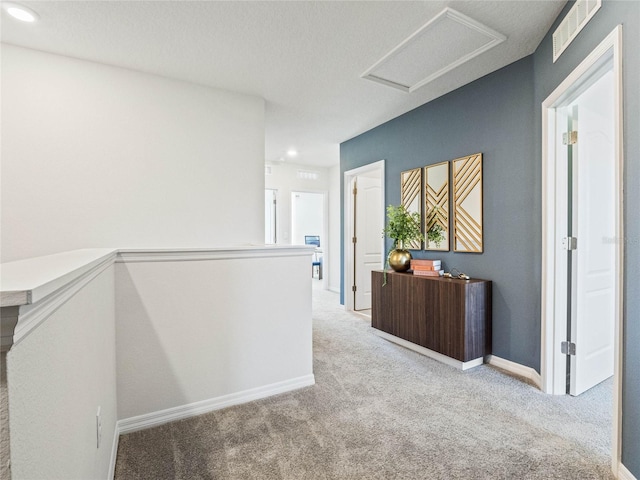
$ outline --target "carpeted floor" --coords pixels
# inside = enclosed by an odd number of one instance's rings
[[[464,373],[376,337],[365,317],[347,314],[339,304],[337,294],[314,289],[314,360],[315,386],[120,437],[115,479],[516,479],[610,479],[610,454],[612,383],[611,379],[578,397],[547,395],[527,384],[485,364]]]

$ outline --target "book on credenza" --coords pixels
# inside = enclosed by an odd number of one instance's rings
[[[441,265],[441,260],[437,260],[417,259],[412,259],[411,262],[412,265],[427,266],[436,266]]]
[[[434,270],[441,270],[442,266],[440,261],[428,261],[428,263],[424,263],[424,261],[416,260],[412,259],[410,265],[412,270],[422,270],[424,271],[429,270],[433,271]]]
[[[445,272],[442,270],[435,271],[421,270],[414,270],[413,273],[416,276],[421,276],[440,277]]]
[[[441,265],[431,266],[415,265],[411,265],[412,268],[415,272],[415,270],[424,271],[438,271],[442,269]]]

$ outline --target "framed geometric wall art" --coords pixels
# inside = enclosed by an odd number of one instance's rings
[[[453,191],[453,248],[454,252],[464,252],[483,253],[483,192],[482,169],[482,152],[469,156],[456,159],[452,161]]]
[[[407,171],[401,172],[401,203],[409,213],[416,212],[421,215],[421,198],[422,176],[422,168],[417,168]],[[411,249],[421,249],[422,243],[419,240],[406,243],[404,248]]]
[[[450,247],[449,234],[449,161],[424,167],[425,195],[425,210],[424,223],[425,239],[424,250],[449,251]]]

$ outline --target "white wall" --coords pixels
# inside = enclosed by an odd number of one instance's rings
[[[288,163],[276,163],[268,164],[271,168],[271,175],[265,175],[265,188],[269,188],[277,190],[278,238],[278,244],[292,244],[291,218],[292,214],[291,193],[295,191],[306,192],[327,193],[329,189],[329,180],[327,168],[293,164]],[[297,176],[298,170],[315,172],[319,175],[317,180],[302,179]]]
[[[117,382],[119,419],[124,420],[143,415],[142,423],[154,421],[154,413],[199,402],[216,405],[222,396],[235,395],[244,396],[247,390],[269,388],[284,381],[299,385],[313,383],[310,262],[312,250],[298,249],[296,256],[278,254],[278,246],[271,253],[249,257],[194,260],[188,257],[171,261],[160,257],[141,262],[128,260],[116,265]]]
[[[328,173],[329,179],[329,249],[332,253],[329,260],[329,264],[328,273],[329,271],[328,289],[335,292],[340,292],[340,247],[341,243],[340,226],[340,220],[342,212],[340,201],[340,164],[330,168]]]
[[[59,478],[103,479],[113,472],[117,434],[127,432],[296,389],[313,384],[311,293],[309,266],[313,248],[302,246],[248,246],[231,248],[139,251],[93,250],[77,251],[3,264],[0,291],[4,314],[19,316],[6,364],[8,404],[10,438],[0,438],[4,453],[9,440],[13,479]],[[96,413],[100,405],[102,417],[102,444],[96,447]]]
[[[2,262],[80,248],[95,247],[199,247],[252,242],[261,244],[264,239],[264,102],[261,98],[237,94],[128,70],[2,44],[2,168],[1,172]]]
[[[20,342],[12,347],[7,356],[10,420],[11,463],[12,479],[57,478],[105,479],[109,470],[116,419],[116,380],[114,294],[114,265],[101,273]],[[101,447],[96,447],[96,415],[98,406],[101,406],[103,430]]]

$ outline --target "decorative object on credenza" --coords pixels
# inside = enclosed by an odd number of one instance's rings
[[[466,274],[461,272],[455,268],[452,268],[450,272],[446,272],[442,275],[446,278],[454,278],[466,280],[470,280],[470,276]]]
[[[421,229],[421,221],[420,214],[416,212],[410,212],[402,205],[394,206],[390,204],[387,208],[387,224],[383,230],[383,235],[393,239],[393,249],[388,253],[387,262],[392,269],[399,272],[407,271],[410,267],[411,254],[405,247],[411,242],[420,242],[424,239]]]
[[[387,259],[390,267],[395,271],[399,272],[403,272],[409,270],[410,266],[410,262],[412,258],[411,254],[409,250],[396,248],[390,251]]]
[[[422,180],[422,169],[420,168],[409,170],[401,173],[401,205],[404,206],[407,212],[421,214],[421,202]],[[414,239],[405,242],[404,248],[411,249],[420,249],[422,244],[420,239]]]
[[[453,229],[454,252],[472,252],[479,253],[483,252],[483,193],[482,170],[482,152],[469,156],[456,159],[452,161],[453,169],[453,212],[454,216]]]
[[[444,272],[442,269],[441,261],[439,260],[415,259],[411,259],[411,269],[414,275],[419,276],[424,276],[437,277],[442,276]]]
[[[425,245],[425,250],[430,250],[449,251],[449,161],[424,167],[425,189],[424,188],[425,210],[425,230],[426,234]]]

